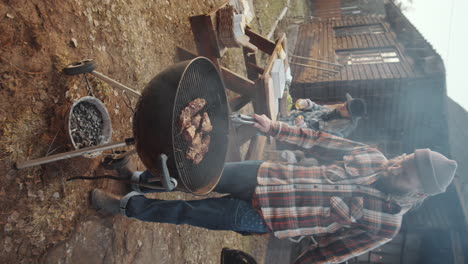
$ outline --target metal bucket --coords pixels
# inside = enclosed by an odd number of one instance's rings
[[[104,104],[98,99],[94,97],[90,96],[86,96],[79,99],[72,104],[66,116],[66,132],[72,144],[74,149],[79,149],[76,143],[73,138],[71,128],[71,118],[74,110],[77,105],[83,102],[89,103],[95,106],[101,115],[103,121],[102,136],[100,141],[98,145],[106,144],[110,142],[112,135],[112,126],[109,114]],[[103,151],[99,151],[91,153],[85,154],[82,156],[88,158],[93,158],[99,156]]]

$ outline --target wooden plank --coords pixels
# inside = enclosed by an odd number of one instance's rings
[[[263,75],[268,74],[269,74],[273,65],[274,61],[277,57],[278,47],[285,41],[286,37],[284,33],[280,36],[279,40],[276,43],[275,47],[271,53],[269,58],[264,69]]]
[[[252,138],[245,158],[247,160],[262,160],[263,158],[263,154],[266,144],[267,140],[267,136],[262,136],[256,135],[256,136]]]
[[[252,125],[242,125],[236,128],[237,141],[238,145],[239,146],[245,143],[249,140],[251,139],[258,134],[258,129],[256,128]]]
[[[382,78],[380,74],[379,74],[380,72],[379,67],[382,65],[378,64],[374,64],[370,65],[370,66],[372,73],[372,79],[380,79]]]
[[[328,29],[328,25],[325,21],[323,24],[323,29],[322,27],[323,33],[322,31],[324,41],[323,42],[324,45],[322,51],[323,51],[322,56],[320,59],[325,61],[329,60],[328,59],[330,44],[330,38]],[[324,80],[328,80],[328,73],[327,73],[322,70],[321,72],[324,76],[323,78]]]
[[[270,75],[266,75],[264,80],[264,88],[266,99],[265,98],[266,104],[266,110],[267,108],[266,114],[271,120],[276,121],[276,120],[278,116],[279,106],[278,107],[279,101],[275,95],[273,83],[273,81]]]
[[[376,70],[377,70],[379,74],[379,78],[381,79],[385,79],[388,78],[386,74],[385,70],[382,64],[378,64],[376,68]]]
[[[254,32],[250,29],[246,27],[245,32],[245,34],[251,39],[248,41],[254,45],[260,50],[266,53],[271,55],[275,49],[276,45],[275,43]]]
[[[223,7],[228,4],[230,0],[225,0],[221,2],[220,5],[214,7],[206,14],[209,15],[215,15],[216,12]]]
[[[255,98],[252,102],[253,104],[254,112],[258,114],[263,114],[267,115],[266,100],[266,96],[264,86],[264,80],[263,78],[259,78],[255,83],[255,88],[256,94]]]
[[[245,66],[246,68],[248,80],[249,79],[253,81],[254,81],[258,79],[261,73],[258,73],[257,68],[252,66],[253,65],[257,65],[257,61],[256,54],[251,52],[250,51],[250,50],[244,47],[243,48],[243,53]]]
[[[329,54],[330,61],[336,63],[336,58],[335,51],[337,48],[337,39],[335,36],[333,27],[334,28],[336,25],[336,20],[333,20],[330,25],[330,34],[332,42],[332,44],[330,48],[330,56]],[[335,67],[339,72],[339,73],[334,75],[331,79],[335,81],[342,78],[341,77],[342,68],[339,68]]]
[[[256,92],[254,91],[256,90],[254,82],[226,68],[222,67],[221,69],[224,79],[226,87],[226,88],[231,90],[242,95],[243,95],[247,96],[251,98],[255,97]]]
[[[226,161],[231,162],[243,161],[242,160],[242,158],[239,147],[241,145],[238,143],[236,131],[233,127],[230,127],[229,132],[229,142],[227,154]]]
[[[243,94],[247,93],[252,96],[255,94],[254,81],[248,80],[241,76],[224,67],[220,67],[223,76],[222,76],[228,87],[227,88],[236,92]],[[177,47],[177,52],[179,59],[184,60],[192,59],[198,56],[193,52],[181,47]],[[247,85],[247,88],[243,87],[235,87],[237,85],[243,85],[243,86]],[[230,89],[230,87],[234,87],[235,88]],[[249,98],[251,96],[246,96]]]
[[[287,99],[289,94],[288,91],[285,90],[283,94],[283,96],[280,100],[279,105],[279,112],[282,117],[288,116],[289,114],[288,104]]]
[[[256,73],[257,77],[254,79],[258,78],[258,74],[263,74],[264,70],[265,69],[257,65],[250,62],[246,62],[246,67],[250,69],[251,71]]]
[[[372,72],[371,67],[373,67],[373,65],[367,64],[363,64],[362,66],[361,64],[361,68],[360,71],[365,74],[363,74],[365,79],[373,79],[373,75]]]
[[[251,98],[248,96],[240,95],[242,96],[239,96],[230,100],[229,103],[231,111],[236,112],[238,111],[250,102],[251,102]]]
[[[264,114],[268,116],[271,120],[276,120],[278,113],[278,109],[277,107],[278,101],[274,95],[273,87],[272,86],[271,79],[269,75],[263,75],[256,83],[256,96],[253,102],[254,112],[258,114]]]
[[[177,46],[176,48],[176,52],[178,57],[181,61],[193,59],[197,57],[196,53],[195,53],[192,51],[186,49],[182,47]]]
[[[394,77],[392,72],[390,68],[387,63],[382,63],[381,66],[382,66],[385,78],[390,79]]]
[[[195,39],[195,43],[197,48],[198,54],[205,56],[211,59],[214,58],[215,60],[221,58],[221,54],[219,48],[216,32],[211,19],[211,16],[207,15],[200,15],[196,16],[191,16],[189,19],[191,26],[192,31]]]

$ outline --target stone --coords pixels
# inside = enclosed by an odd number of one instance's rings
[[[72,38],[71,41],[72,46],[75,48],[77,48],[78,47],[78,43],[76,39],[74,38]]]
[[[10,237],[5,237],[4,242],[4,250],[7,252],[11,252],[12,248],[13,250],[13,245],[12,238]]]

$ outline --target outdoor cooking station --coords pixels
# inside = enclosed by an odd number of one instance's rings
[[[89,74],[138,99],[137,107],[134,113],[133,126],[134,137],[121,142],[111,143],[104,139],[96,145],[88,146],[67,152],[27,161],[20,161],[15,164],[15,169],[22,169],[64,159],[86,155],[125,146],[136,145],[136,151],[146,168],[158,176],[153,185],[147,187],[170,191],[176,188],[199,195],[207,194],[216,186],[226,160],[230,161],[241,160],[239,146],[251,138],[250,145],[245,159],[262,159],[267,137],[258,133],[257,129],[252,126],[254,118],[243,115],[229,115],[229,110],[235,113],[248,103],[252,101],[255,113],[264,114],[275,120],[278,114],[278,98],[283,94],[276,89],[278,83],[277,72],[284,73],[287,68],[286,47],[286,38],[284,33],[275,43],[248,29],[242,30],[240,42],[242,46],[248,78],[239,75],[220,65],[219,61],[226,48],[220,44],[214,31],[215,10],[207,14],[190,18],[198,51],[202,57],[179,47],[181,58],[188,59],[171,66],[152,79],[141,93],[125,86],[97,71],[97,64],[91,59],[74,62],[63,69],[64,74],[71,75]],[[192,101],[200,97],[208,103],[203,108],[210,117],[214,129],[210,132],[211,140],[211,147],[201,163],[193,163],[186,159],[187,142],[182,140],[179,122],[182,110]],[[262,51],[269,55],[266,65],[263,69],[257,63],[256,51]],[[226,97],[225,87],[241,95],[228,102]],[[108,115],[103,106],[104,111],[100,111],[105,120]],[[128,156],[136,152],[130,150]],[[278,62],[281,70],[278,72]]]
[[[206,14],[189,17],[196,44],[198,55],[179,47],[179,51],[181,58],[186,59],[198,56],[203,56],[209,58],[221,72],[225,87],[241,95],[238,97],[229,101],[231,111],[235,112],[252,101],[255,113],[260,114],[264,114],[275,121],[278,114],[278,100],[274,95],[273,86],[271,82],[271,73],[275,59],[277,59],[281,50],[286,51],[286,37],[284,33],[274,42],[256,33],[247,27],[244,33],[250,38],[249,42],[255,46],[260,51],[269,55],[269,58],[264,68],[260,67],[257,62],[256,50],[246,46],[242,47],[247,75],[247,77],[242,76],[220,65],[220,60],[227,48],[222,45],[216,33],[217,15],[218,10],[227,5],[229,1],[225,1],[222,5],[214,8]],[[238,146],[251,139],[248,151],[245,159],[262,159],[263,153],[267,140],[265,136],[257,135],[250,125],[243,125],[234,130],[236,131],[231,130],[235,136],[231,138],[231,153],[230,160],[241,160],[238,150]],[[287,64],[287,57],[284,62]]]

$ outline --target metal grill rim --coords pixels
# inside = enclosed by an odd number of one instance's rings
[[[228,117],[227,100],[224,91],[224,86],[216,69],[212,63],[206,59],[199,58],[191,63],[185,70],[178,87],[174,104],[172,122],[172,131],[174,147],[174,163],[177,168],[180,180],[189,191],[195,194],[202,192],[207,193],[213,188],[218,181],[224,166],[225,157],[227,152],[228,128]],[[197,98],[204,98],[207,102],[205,107],[199,112],[208,112],[214,130],[210,133],[211,141],[208,152],[204,157],[201,163],[193,166],[192,162],[185,158],[185,152],[187,144],[178,131],[178,124],[181,111],[192,101]]]

